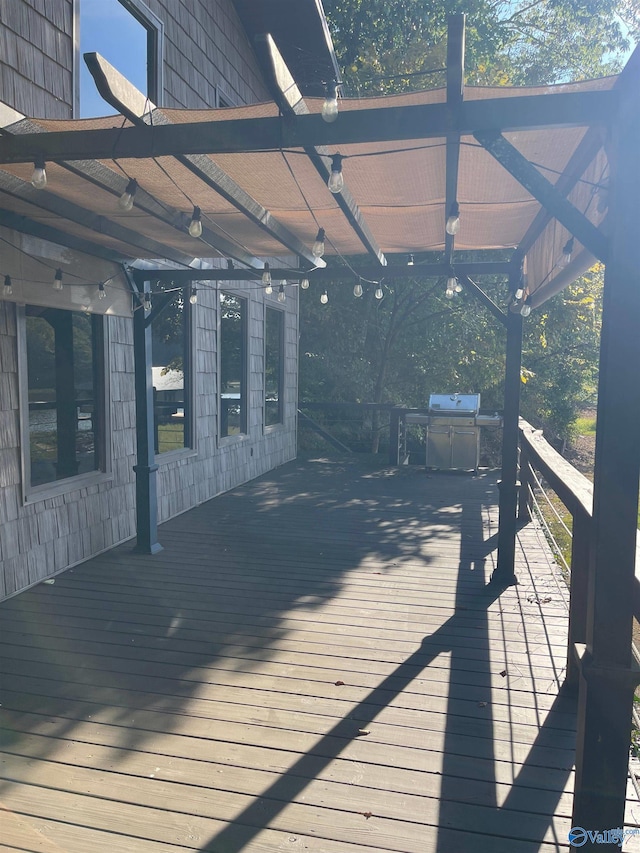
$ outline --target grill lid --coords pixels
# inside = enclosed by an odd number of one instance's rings
[[[429,412],[447,414],[476,415],[480,407],[480,394],[431,394],[429,400]]]

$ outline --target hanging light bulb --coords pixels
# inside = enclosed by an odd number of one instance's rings
[[[52,288],[57,291],[61,291],[63,289],[62,280],[63,275],[62,271],[59,267],[55,272],[54,280],[53,281]]]
[[[145,293],[143,297],[143,309],[148,312],[152,310],[152,305],[151,296],[149,293]]]
[[[197,304],[198,297],[197,296],[197,289],[195,285],[192,285],[189,300],[190,304],[193,305]]]
[[[194,206],[192,216],[188,227],[188,231],[191,237],[196,238],[201,237],[202,233],[201,211],[198,206]]]
[[[328,181],[328,189],[334,194],[340,193],[344,187],[344,180],[342,172],[342,162],[344,158],[341,154],[334,154],[332,157],[331,171]]]
[[[448,299],[452,299],[454,295],[454,289],[447,287],[445,291],[445,297]]]
[[[454,288],[455,293],[459,293],[458,294],[462,292],[463,288],[459,280],[456,277],[456,282]]]
[[[286,300],[286,296],[284,288],[284,282],[283,282],[279,285],[277,299],[279,302],[283,302]]]
[[[376,299],[380,300],[382,299],[384,295],[382,287],[378,285],[375,291],[375,297]]]
[[[574,238],[575,237],[571,236],[564,246],[563,248],[562,265],[567,266],[571,261],[574,248]]]
[[[514,295],[514,297],[516,301],[521,301],[524,295],[524,290],[522,286],[520,286],[515,290]]]
[[[457,202],[453,202],[450,208],[445,228],[447,233],[452,236],[456,235],[458,233],[460,225],[460,219],[459,206]]]
[[[409,259],[407,263],[408,266],[413,266],[414,264],[414,256],[415,255],[411,254],[409,255]]]
[[[262,276],[262,284],[266,286],[267,285],[271,284],[272,280],[270,269],[270,265],[267,261],[264,264]]]
[[[446,291],[450,291],[454,293],[456,289],[457,280],[452,272],[447,279],[446,284]]]
[[[134,205],[134,199],[137,189],[137,183],[136,179],[130,179],[125,190],[120,197],[118,201],[118,204],[121,209],[125,211],[130,211]]]
[[[103,282],[98,283],[98,298],[101,300],[105,299],[107,294],[106,293],[105,286]]]
[[[39,189],[44,189],[47,184],[47,177],[46,173],[45,162],[42,157],[38,157],[35,161],[34,168],[31,178],[31,183],[34,188]]]
[[[524,317],[528,317],[531,313],[532,308],[529,304],[525,302],[522,306],[520,310],[520,314]]]
[[[328,123],[331,123],[335,121],[338,115],[337,83],[334,79],[327,84],[325,100],[323,104],[321,114],[324,121]]]
[[[300,287],[305,290],[309,288],[309,279],[305,277],[300,282]]]
[[[3,292],[3,296],[9,296],[13,293],[11,277],[9,275],[5,275],[4,279]]]
[[[325,231],[323,228],[319,228],[313,245],[312,252],[314,258],[316,259],[320,258],[324,255],[325,251]]]
[[[353,292],[354,297],[358,298],[362,297],[363,293],[363,290],[361,282],[358,282],[354,285]]]
[[[325,290],[322,294],[320,298],[320,302],[323,304],[327,304],[329,300],[327,291]]]

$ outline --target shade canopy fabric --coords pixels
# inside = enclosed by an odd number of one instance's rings
[[[121,260],[162,258],[183,266],[198,258],[232,257],[254,269],[261,268],[260,258],[297,254],[304,269],[313,264],[310,250],[320,226],[326,231],[326,263],[339,271],[344,257],[364,256],[366,249],[309,156],[308,145],[291,145],[291,125],[304,119],[281,117],[274,103],[215,110],[152,110],[143,119],[150,126],[148,150],[129,156],[130,121],[116,117],[66,121],[25,118],[6,113],[0,142],[0,204],[3,224],[21,231],[41,227],[40,233],[72,238],[85,249],[93,245]],[[358,213],[391,265],[410,254],[444,251],[447,213],[446,160],[451,133],[429,127],[429,115],[447,104],[446,88],[408,94],[341,101],[339,119],[325,130],[340,142],[317,150],[328,168],[333,153],[342,154],[343,175]],[[574,241],[571,265],[565,270],[563,249],[572,234],[497,160],[466,126],[456,135],[459,151],[456,198],[460,211],[460,227],[455,239],[454,261],[468,251],[522,248],[527,254],[529,288],[534,302],[541,302],[559,284],[585,269],[594,259],[592,248]],[[498,128],[507,142],[594,227],[606,229],[607,195],[610,168],[603,142],[606,137],[603,116],[582,112],[545,126],[543,118],[532,126]],[[464,88],[464,103],[519,104],[526,116],[528,104],[544,117],[539,104],[553,104],[557,96],[612,93],[619,78],[611,78],[540,88]],[[398,115],[415,107],[427,107],[424,130],[409,137],[388,127]],[[365,125],[379,115],[379,129],[364,138],[340,140],[340,120],[362,116]],[[262,151],[251,130],[274,120],[282,123],[282,145]],[[183,126],[188,132],[182,150],[166,152],[153,141],[168,125]],[[40,140],[46,161],[47,187],[39,190],[30,185],[34,148]],[[117,200],[132,178],[138,186],[132,210],[122,210]],[[95,145],[96,158],[79,159],[77,148],[102,135],[109,143]],[[200,209],[204,232],[200,239],[190,236],[188,226],[195,205]],[[221,145],[214,130],[226,127],[236,132],[235,146]],[[62,136],[70,140],[68,157],[48,145]],[[322,99],[305,101],[313,121],[321,110]],[[12,148],[2,149],[8,137],[15,137]]]

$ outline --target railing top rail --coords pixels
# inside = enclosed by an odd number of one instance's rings
[[[527,422],[521,418],[519,427],[521,442],[535,465],[541,472],[550,485],[572,514],[579,510],[583,512],[591,518],[593,507],[593,485],[588,478],[579,472],[552,447],[543,436],[542,431],[536,430]]]

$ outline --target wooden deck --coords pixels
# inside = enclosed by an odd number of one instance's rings
[[[369,471],[357,463],[316,462],[293,463],[177,518],[160,528],[165,551],[153,557],[133,556],[130,544],[120,547],[0,605],[3,739],[0,776],[0,848],[31,853],[176,853],[180,851],[354,853],[534,853],[568,849],[573,775],[574,717],[572,700],[557,693],[564,666],[567,612],[565,591],[539,531],[532,525],[522,532],[518,554],[520,585],[499,595],[486,586],[495,561],[497,518],[495,475],[425,474],[424,469]]]

